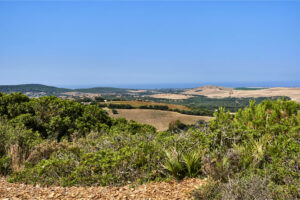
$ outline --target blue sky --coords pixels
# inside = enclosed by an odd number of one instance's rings
[[[300,81],[300,1],[264,1],[215,1],[211,2],[201,1],[182,2],[178,1],[92,1],[88,2],[80,1],[67,1],[63,2],[55,1],[0,1],[0,69],[1,75],[0,84],[38,83],[61,86],[84,85],[115,86],[175,83],[179,84],[209,82],[223,82]]]

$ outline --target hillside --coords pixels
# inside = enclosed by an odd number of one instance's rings
[[[99,87],[83,89],[71,89],[61,88],[50,86],[39,84],[21,84],[19,85],[0,85],[0,92],[8,93],[15,92],[24,92],[22,93],[31,92],[44,92],[48,94],[49,93],[61,93],[74,91],[72,92],[94,93],[123,93],[127,91],[127,89],[116,88],[108,87]]]
[[[285,96],[290,97],[291,99],[299,102],[300,100],[300,88],[274,87],[276,88],[236,88],[238,89],[233,88],[229,88],[213,86],[205,86],[203,87],[196,88],[192,89],[188,89],[186,90],[181,94],[188,95],[202,95],[211,98],[222,98],[231,97],[240,98],[244,98],[255,97],[253,98],[264,97]]]
[[[128,89],[119,88],[107,87],[97,87],[93,88],[80,89],[76,89],[72,90],[75,92],[92,93],[97,93],[104,94],[108,93],[113,94],[120,94],[129,93],[128,90]],[[134,91],[133,89],[132,91]]]
[[[39,84],[22,84],[20,85],[0,85],[0,92],[7,93],[17,92],[21,92],[31,97],[41,96],[52,95],[64,97],[72,97],[81,96],[90,97],[99,96],[100,94],[104,94],[117,95],[131,93],[135,92],[137,90],[131,90],[131,92],[128,92],[127,89],[118,88],[106,87],[99,87],[83,89],[69,89],[50,86]]]

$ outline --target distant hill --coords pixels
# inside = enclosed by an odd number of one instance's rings
[[[72,91],[71,89],[61,88],[54,87],[52,86],[48,86],[40,84],[22,84],[20,85],[0,85],[0,92],[6,93],[17,92],[28,93],[26,92],[35,93],[46,93],[47,95],[52,94],[67,92]]]
[[[100,94],[109,93],[116,93],[120,94],[124,93],[128,93],[128,89],[119,88],[107,87],[97,87],[93,88],[79,89],[76,89],[72,90],[76,92],[91,93],[102,93]]]
[[[210,85],[195,88],[187,89],[167,89],[145,90],[137,90],[120,88],[108,87],[99,87],[80,89],[73,89],[61,88],[39,84],[24,84],[20,85],[0,85],[0,92],[6,93],[17,92],[21,92],[31,97],[36,97],[48,95],[62,96],[64,97],[83,96],[92,97],[96,95],[111,96],[120,96],[136,98],[136,96],[142,98],[146,97],[162,99],[184,100],[199,96],[204,96],[210,98],[226,98],[230,97],[239,98],[244,98],[273,97],[286,96],[298,102],[300,101],[300,88],[287,88],[282,87],[270,88],[249,88],[245,87],[237,88],[232,88]],[[74,93],[74,92],[78,94],[66,94],[69,93]]]
[[[71,89],[61,88],[50,86],[39,84],[22,84],[20,85],[0,85],[0,92],[7,93],[18,92],[35,94],[39,94],[43,93],[45,95],[58,95],[67,92],[75,92],[88,93],[109,94],[113,93],[116,94],[123,94],[128,93],[127,89],[108,87],[100,87],[81,89]]]

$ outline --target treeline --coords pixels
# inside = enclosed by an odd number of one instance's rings
[[[148,109],[161,110],[165,110],[174,111],[170,109],[169,108],[169,107],[165,105],[143,105],[138,108],[143,109]]]
[[[134,107],[129,104],[108,104],[107,107],[111,109],[133,109],[136,107]],[[103,105],[102,103],[101,107]]]
[[[213,116],[214,111],[203,108],[202,109],[200,108],[191,108],[191,110],[186,110],[172,109],[172,111],[177,112],[183,114],[191,115],[206,116]]]
[[[172,109],[165,105],[144,105],[137,107],[135,107],[129,104],[118,104],[109,103],[105,104],[99,104],[99,107],[107,107],[111,109],[146,109],[159,110],[177,112],[183,114],[191,115],[208,116],[213,116],[213,111],[205,109],[196,109],[196,108],[189,110]]]
[[[169,111],[176,112],[183,114],[191,115],[208,116],[213,116],[213,113],[215,112],[205,109],[190,108],[190,110],[172,109],[170,108],[166,105],[144,105],[139,107],[141,109],[148,109],[161,110],[165,110]]]
[[[75,96],[75,101],[83,103],[89,102],[94,105],[95,105],[100,102],[104,102],[119,101],[128,101],[125,99],[121,98],[117,98],[113,96],[108,97],[106,96],[97,96],[93,98],[85,97],[80,97],[82,98],[77,97],[77,99]]]

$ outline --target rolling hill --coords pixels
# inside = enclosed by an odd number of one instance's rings
[[[35,93],[40,93],[53,94],[67,92],[71,91],[70,89],[54,87],[52,86],[48,86],[40,84],[22,84],[20,85],[0,85],[0,92],[6,93],[17,92],[28,93],[26,92]]]
[[[212,98],[248,98],[252,97],[254,98],[265,97],[286,96],[298,102],[300,101],[300,88],[279,87],[269,88],[231,88],[209,85],[190,89],[186,89],[177,91],[176,89],[168,89],[160,90],[162,89],[140,90],[119,88],[109,87],[99,87],[79,89],[70,89],[44,85],[40,84],[23,84],[19,85],[0,85],[0,92],[6,93],[17,92],[21,92],[26,94],[29,96],[42,96],[46,95],[65,96],[73,96],[80,95],[81,96],[94,97],[90,94],[118,96],[123,96],[127,98],[131,96],[144,98],[161,99],[182,100],[186,100],[194,97],[201,96]]]
[[[18,85],[0,85],[0,92],[7,93],[18,92],[35,94],[33,93],[43,93],[46,95],[57,95],[69,92],[91,93],[97,93],[101,94],[110,93],[119,94],[128,93],[127,89],[118,88],[106,87],[99,87],[83,89],[69,89],[50,86],[39,84],[22,84]]]

